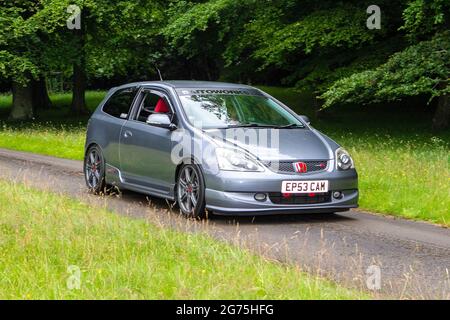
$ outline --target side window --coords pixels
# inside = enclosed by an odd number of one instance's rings
[[[166,113],[170,114],[171,112],[168,102],[165,98],[157,94],[150,92],[143,92],[144,96],[141,102],[137,115],[136,119],[137,121],[146,122],[149,116],[154,113]]]
[[[130,110],[133,101],[137,91],[137,87],[128,88],[119,90],[112,95],[108,100],[103,107],[104,112],[118,118],[126,119]]]

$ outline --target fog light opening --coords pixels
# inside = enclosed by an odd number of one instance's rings
[[[333,198],[337,199],[341,199],[343,195],[341,191],[336,191],[334,192],[333,193]]]
[[[267,197],[268,196],[264,193],[256,193],[254,196],[255,200],[263,202],[264,201],[266,201]]]

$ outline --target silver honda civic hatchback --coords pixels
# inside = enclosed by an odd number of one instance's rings
[[[311,126],[307,117],[298,115],[281,102],[259,89],[245,85],[214,82],[184,81],[159,81],[127,84],[110,90],[91,117],[88,124],[85,149],[84,172],[87,186],[93,193],[101,193],[111,186],[135,191],[177,202],[182,214],[191,217],[202,218],[209,212],[226,215],[253,215],[283,213],[315,213],[344,211],[358,206],[358,178],[351,155],[335,142]]]

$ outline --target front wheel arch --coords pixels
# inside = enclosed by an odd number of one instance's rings
[[[181,160],[176,167],[175,171],[174,180],[176,185],[178,177],[181,167],[187,164],[194,164],[200,167],[200,170],[202,170],[202,174],[203,174],[203,170],[200,164],[202,162],[195,160],[197,159],[192,156],[191,158],[187,157]]]

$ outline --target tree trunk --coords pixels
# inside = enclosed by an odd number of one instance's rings
[[[432,122],[432,126],[434,130],[439,130],[448,128],[450,120],[450,95],[446,94],[439,97],[437,108],[434,115]]]
[[[74,114],[87,114],[87,111],[85,98],[85,94],[87,82],[86,67],[86,60],[85,43],[86,39],[87,27],[85,20],[82,13],[81,20],[81,28],[75,31],[78,38],[78,53],[79,59],[73,63],[73,82],[72,95],[71,112]]]
[[[71,112],[75,114],[86,114],[87,112],[86,104],[85,100],[86,80],[85,67],[83,62],[78,63],[74,63],[73,68],[73,87],[71,108]]]
[[[15,120],[24,120],[33,118],[34,113],[33,106],[33,91],[32,86],[30,81],[26,85],[20,84],[14,81],[12,86],[13,100],[13,104],[12,109],[10,113],[9,118]]]
[[[48,94],[45,78],[41,78],[37,80],[34,80],[31,82],[33,87],[33,105],[35,110],[40,109],[48,109],[50,108],[52,104]]]
[[[313,98],[312,96],[313,101],[313,105],[314,113],[316,119],[322,119],[324,115],[324,110],[322,109],[323,101],[318,99],[317,97],[318,93],[317,92],[313,92]]]

